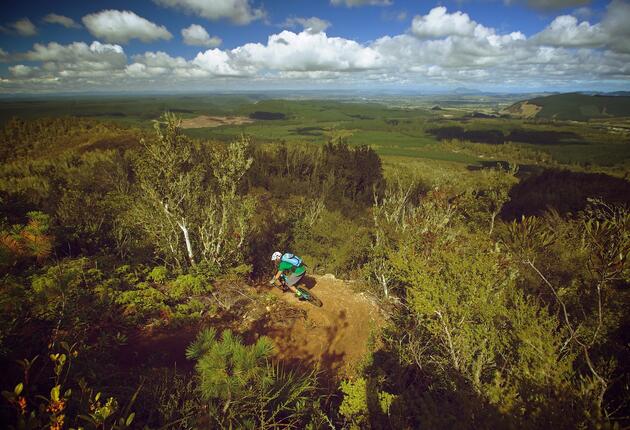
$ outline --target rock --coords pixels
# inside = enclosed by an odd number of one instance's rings
[[[323,274],[322,279],[331,280],[336,280],[336,279],[335,275],[328,273],[324,275]]]

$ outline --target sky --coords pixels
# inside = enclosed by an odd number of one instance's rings
[[[447,1],[403,0],[162,0],[27,1],[4,0],[0,17],[0,94],[96,92],[170,92],[326,89],[445,91],[461,87],[498,92],[573,91],[605,91],[630,90],[630,0],[597,1],[581,0],[469,0]]]

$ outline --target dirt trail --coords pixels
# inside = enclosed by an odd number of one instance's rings
[[[368,350],[368,344],[371,333],[383,324],[383,319],[376,304],[364,294],[354,292],[349,283],[328,276],[311,276],[306,279],[305,284],[323,302],[323,306],[319,308],[298,299],[292,293],[284,293],[275,287],[270,292],[288,306],[271,305],[267,307],[271,318],[257,320],[249,331],[253,338],[263,335],[270,337],[274,342],[278,351],[278,358],[286,363],[300,365],[317,365],[330,376],[343,376],[349,374],[358,366],[361,359]]]
[[[261,336],[269,336],[276,346],[278,360],[293,368],[318,367],[330,382],[352,373],[357,367],[367,351],[370,335],[385,323],[377,305],[365,295],[352,290],[351,283],[328,276],[308,276],[304,283],[324,303],[321,308],[300,300],[291,293],[285,293],[274,287],[248,287],[247,294],[227,295],[238,299],[225,311],[186,327],[166,327],[155,329],[139,329],[130,334],[130,342],[120,351],[119,362],[124,367],[175,367],[191,371],[194,363],[185,359],[185,349],[194,339],[202,327],[211,326],[219,330],[230,329],[242,336],[247,343],[252,343]]]

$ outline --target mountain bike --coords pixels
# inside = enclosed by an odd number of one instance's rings
[[[304,286],[299,284],[295,286],[298,292],[295,296],[302,300],[307,301],[314,305],[318,307],[324,306],[320,299],[316,297],[313,293]],[[275,284],[285,292],[290,291],[290,290],[287,284],[285,275],[281,275],[278,280],[280,285],[274,282],[274,286]]]

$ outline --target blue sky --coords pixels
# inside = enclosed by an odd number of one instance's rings
[[[433,2],[414,0],[342,0],[298,1],[217,0],[55,1],[9,1],[5,1],[0,27],[0,92],[7,94],[37,92],[157,90],[316,88],[348,88],[445,89],[463,86],[499,91],[598,89],[603,90],[630,89],[630,4],[627,0],[599,1],[575,0],[469,0]]]

